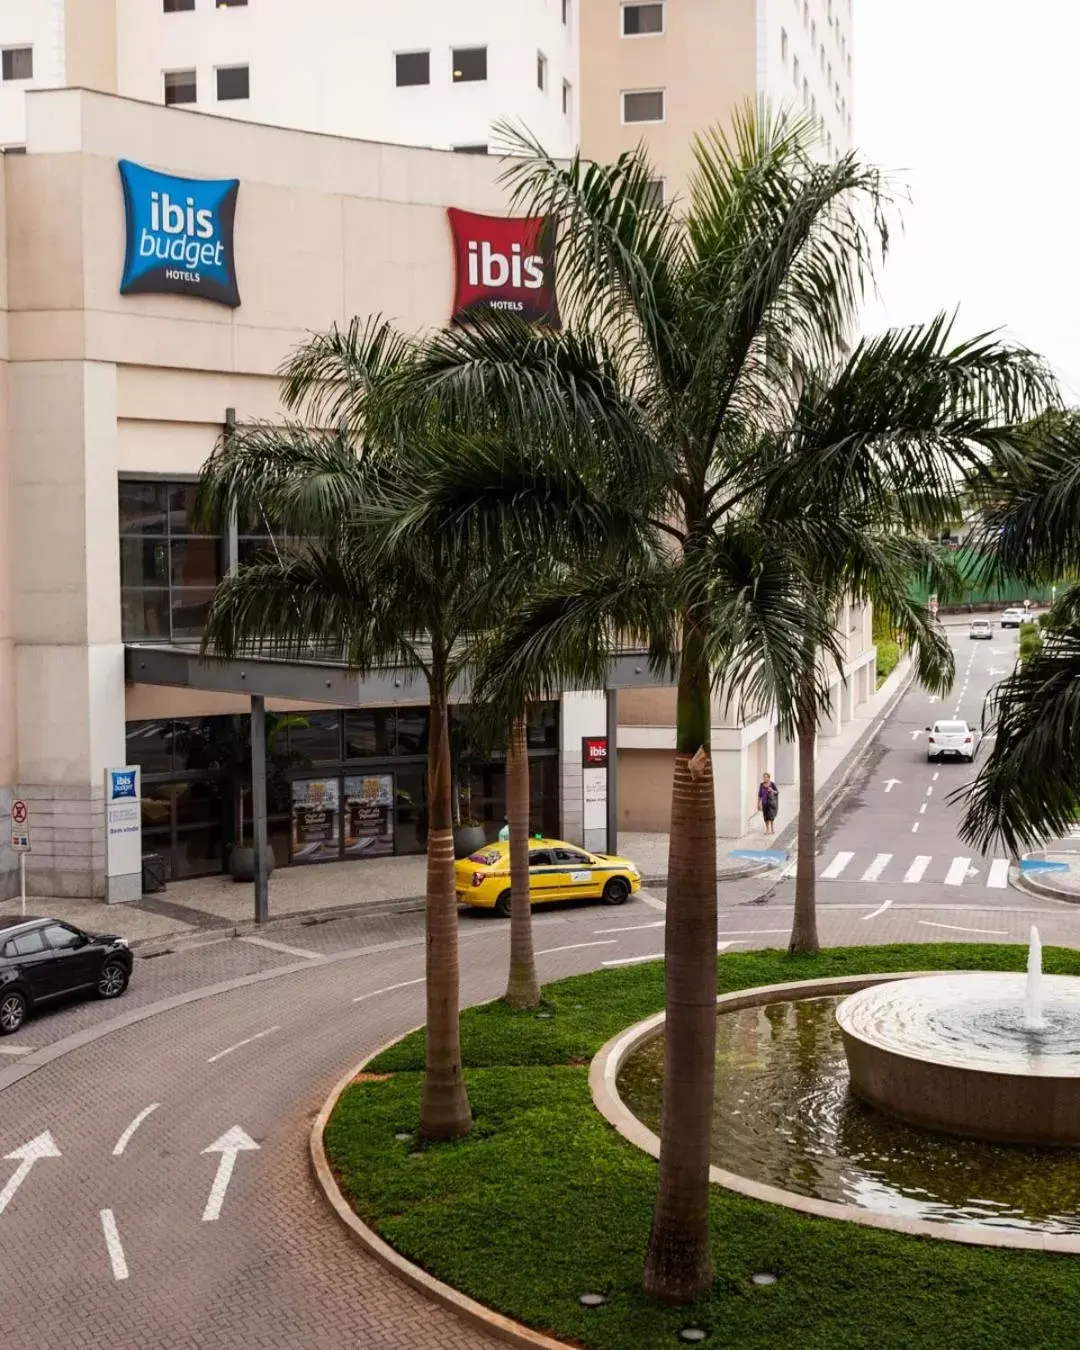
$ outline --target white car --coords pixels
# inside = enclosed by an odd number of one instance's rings
[[[945,757],[953,757],[965,760],[969,763],[973,762],[978,746],[979,732],[972,728],[965,721],[938,721],[928,728],[927,759],[930,763]]]
[[[971,621],[969,628],[969,637],[972,639],[992,639],[993,635],[993,629],[990,621],[983,619],[976,619]]]
[[[1026,620],[1025,611],[1021,608],[1009,608],[1004,611],[999,622],[1001,628],[1019,628]]]

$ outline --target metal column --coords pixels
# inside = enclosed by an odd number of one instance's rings
[[[617,741],[618,721],[618,690],[610,686],[606,691],[606,735],[607,739],[606,792],[606,850],[608,854],[616,854],[618,850],[618,759]]]
[[[255,923],[262,924],[268,920],[268,872],[266,862],[268,843],[267,820],[266,743],[265,701],[262,696],[251,696],[251,748],[255,904]]]

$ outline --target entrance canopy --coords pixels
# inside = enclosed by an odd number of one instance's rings
[[[380,705],[427,700],[427,690],[422,672],[409,668],[390,668],[363,676],[340,661],[319,659],[301,660],[266,657],[222,659],[201,657],[196,648],[130,644],[125,647],[125,674],[128,682],[216,692],[339,705]],[[646,652],[626,650],[613,660],[605,685],[610,690],[664,686],[672,682],[651,672]],[[460,680],[451,692],[453,700],[468,699],[468,681]]]

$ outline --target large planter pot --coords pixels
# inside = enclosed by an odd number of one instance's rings
[[[464,858],[482,848],[486,842],[486,834],[483,826],[459,826],[454,829],[453,835],[456,860]]]
[[[253,882],[255,878],[255,850],[253,846],[235,845],[231,851],[229,863],[229,871],[236,882]],[[276,861],[272,848],[268,844],[264,851],[266,869],[268,877],[275,869]]]

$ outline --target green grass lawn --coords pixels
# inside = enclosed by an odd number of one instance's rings
[[[547,1021],[494,1004],[470,1010],[462,1016],[463,1054],[476,1123],[468,1139],[419,1149],[393,1135],[417,1129],[423,1039],[414,1034],[382,1054],[368,1069],[388,1078],[352,1084],[343,1095],[325,1134],[331,1164],[356,1211],[400,1251],[447,1283],[525,1323],[594,1350],[640,1350],[679,1345],[678,1330],[691,1324],[708,1330],[710,1344],[759,1350],[928,1347],[938,1350],[1013,1350],[1017,1347],[1073,1347],[1080,1343],[1080,1267],[1075,1258],[964,1247],[811,1218],[715,1189],[711,1208],[717,1279],[711,1297],[689,1309],[669,1310],[646,1301],[639,1283],[656,1182],[656,1163],[624,1142],[593,1108],[587,1085],[588,1060],[610,1036],[662,1007],[663,971],[658,963],[569,978],[545,989]],[[781,952],[726,954],[720,958],[720,990],[867,971],[1025,968],[1026,947],[920,944],[830,950],[815,958],[792,958]],[[1043,954],[1047,972],[1080,975],[1080,953],[1048,947]],[[576,1302],[582,1292],[602,1292],[608,1304],[590,1312]],[[750,1277],[761,1270],[779,1275],[776,1285],[755,1287]]]

